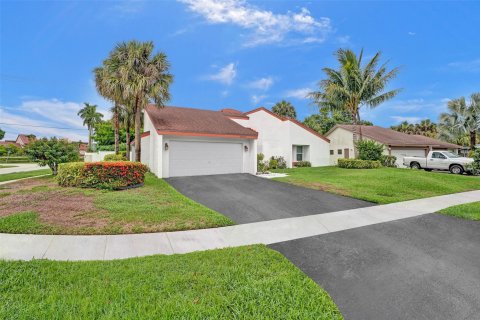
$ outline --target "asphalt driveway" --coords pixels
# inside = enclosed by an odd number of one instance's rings
[[[184,177],[178,177],[166,179],[173,187],[186,196],[229,217],[237,223],[247,223],[324,213],[370,206],[372,203],[329,193],[301,187],[257,177],[249,174],[228,174],[226,175],[219,175]]]
[[[271,245],[270,247],[282,253],[322,287],[328,291],[347,320],[404,319],[480,319],[480,222],[469,221],[437,214],[429,214],[412,218],[405,219]]]

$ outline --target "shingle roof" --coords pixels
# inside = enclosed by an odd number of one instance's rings
[[[19,148],[23,147],[22,146],[14,141],[6,140],[4,141],[0,141],[0,145],[5,146],[10,145],[14,145]]]
[[[225,116],[222,112],[218,111],[206,110],[190,108],[186,108],[167,106],[163,108],[159,108],[154,105],[148,105],[145,110],[152,122],[154,127],[159,134],[181,135],[194,136],[216,136],[228,138],[242,138],[255,139],[259,136],[257,132],[249,128],[244,127]]]
[[[249,117],[242,112],[238,110],[226,108],[227,109],[224,109],[220,110],[221,113],[228,117],[236,118],[249,119]]]
[[[372,139],[386,145],[398,147],[412,147],[416,146],[421,147],[430,147],[454,149],[462,148],[461,146],[453,144],[436,139],[420,135],[411,135],[393,130],[377,126],[363,126],[346,125],[340,124],[331,129],[327,135],[327,136],[337,128],[342,128],[351,132],[355,130],[360,131],[356,128],[360,127],[362,132],[362,136]]]

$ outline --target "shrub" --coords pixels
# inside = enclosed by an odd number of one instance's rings
[[[258,153],[257,156],[257,172],[265,173],[268,169],[268,164],[263,161],[264,159],[264,154],[262,153]]]
[[[272,156],[269,161],[268,166],[271,169],[285,169],[287,166],[285,159],[281,156]]]
[[[311,167],[311,163],[308,161],[297,161],[299,162],[295,162],[294,165],[296,167]]]
[[[371,140],[361,140],[356,143],[356,145],[358,152],[358,158],[361,160],[371,160],[375,161],[380,160],[384,149],[384,145],[383,145]]]
[[[387,167],[397,167],[396,162],[397,158],[394,156],[386,155],[382,155],[380,159],[382,166]]]
[[[125,156],[120,154],[109,154],[104,156],[104,161],[125,161],[127,160]]]
[[[33,162],[37,162],[40,166],[44,166],[48,165],[52,171],[53,175],[57,175],[58,164],[77,161],[79,158],[78,144],[71,143],[65,139],[58,139],[55,137],[49,139],[45,138],[32,142],[27,146],[26,153]]]
[[[369,160],[351,159],[338,159],[338,167],[342,168],[351,169],[374,169],[382,167],[380,161]]]
[[[475,149],[474,151],[473,149],[473,154],[472,159],[473,157],[474,161],[467,169],[472,173],[476,175],[480,175],[480,149]]]
[[[60,165],[58,183],[62,186],[72,186],[89,188],[110,189],[117,190],[144,183],[144,177],[147,170],[146,166],[137,162],[122,162],[100,162],[82,163],[64,164]]]

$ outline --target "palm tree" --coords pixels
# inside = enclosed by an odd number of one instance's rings
[[[294,106],[289,102],[285,100],[281,100],[281,101],[276,103],[272,108],[272,112],[278,115],[289,118],[296,119],[296,111]]]
[[[394,68],[388,71],[386,63],[379,66],[381,52],[377,52],[370,61],[362,65],[363,49],[357,57],[353,51],[349,50],[339,49],[335,54],[340,65],[339,69],[324,68],[323,70],[327,78],[319,82],[319,90],[310,93],[309,96],[317,106],[335,109],[346,110],[352,115],[353,123],[356,127],[360,121],[360,112],[362,107],[374,108],[397,95],[400,89],[396,89],[384,92],[387,85],[399,72],[399,68]],[[356,133],[354,129],[354,140],[357,140]],[[360,126],[360,140],[362,139],[361,128]]]
[[[141,137],[142,111],[147,104],[152,101],[159,107],[163,107],[165,102],[170,100],[169,87],[173,80],[173,76],[168,71],[170,66],[164,53],[158,53],[152,56],[154,46],[152,42],[143,42],[131,41],[127,43],[123,42],[117,45],[111,53],[108,59],[104,61],[104,67],[109,71],[105,72],[110,75],[104,83],[108,91],[120,89],[123,102],[129,103],[135,116],[135,161],[141,161]]]
[[[77,114],[79,116],[83,119],[83,123],[84,127],[86,125],[88,129],[89,133],[88,139],[89,143],[88,142],[90,149],[92,146],[92,140],[93,128],[96,124],[101,122],[104,115],[96,111],[97,107],[96,105],[92,105],[88,103],[84,103],[85,107],[80,110]]]
[[[126,135],[126,154],[127,160],[130,160],[130,146],[131,130],[134,124],[134,114],[132,111],[132,107],[131,109],[128,105],[121,108],[120,107],[119,118],[120,123],[121,121],[121,126],[125,129]]]
[[[470,101],[467,105],[466,99],[463,97],[449,101],[448,104],[448,112],[440,114],[440,126],[441,136],[451,139],[457,139],[465,135],[469,135],[470,148],[475,150],[477,134],[480,130],[480,92],[471,95]]]
[[[420,123],[415,125],[417,133],[418,134],[433,138],[437,136],[437,125],[434,123],[429,119],[425,119],[420,122]]]

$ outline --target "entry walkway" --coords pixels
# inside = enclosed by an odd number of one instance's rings
[[[44,235],[0,234],[0,259],[21,260],[41,259],[62,260],[108,260],[159,254],[178,254],[213,249],[254,244],[270,244],[308,237],[385,222],[432,213],[450,206],[473,202],[480,201],[480,190],[396,203],[292,218],[251,223],[220,228],[196,230],[145,234],[84,236],[68,235]]]

